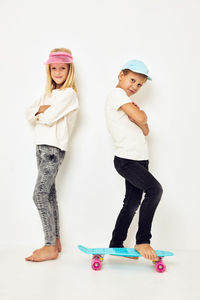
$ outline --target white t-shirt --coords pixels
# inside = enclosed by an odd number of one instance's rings
[[[113,139],[115,148],[115,155],[119,157],[128,159],[137,160],[148,160],[149,158],[148,151],[148,147],[147,143],[146,138],[143,134],[142,130],[134,123],[130,121],[127,115],[120,107],[124,104],[131,103],[131,99],[127,96],[124,90],[120,88],[114,88],[109,94],[105,106],[105,112],[107,127]]]
[[[77,95],[72,88],[67,88],[62,90],[58,89],[53,90],[50,96],[44,95],[26,110],[26,116],[28,120],[34,127],[34,141],[36,145],[44,144],[57,147],[64,151],[68,150],[69,139],[71,135],[76,119],[79,106]],[[36,116],[34,115],[38,112],[40,105],[52,105],[43,113],[39,114]]]

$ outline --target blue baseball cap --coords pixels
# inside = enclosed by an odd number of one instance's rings
[[[128,61],[123,67],[122,70],[128,69],[134,72],[139,73],[145,75],[146,75],[148,80],[152,80],[148,75],[149,71],[146,66],[142,61],[138,60],[132,60]]]

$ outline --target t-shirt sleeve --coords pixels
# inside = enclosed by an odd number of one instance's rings
[[[45,112],[38,115],[38,118],[37,123],[44,124],[51,126],[57,121],[65,116],[71,112],[78,109],[79,108],[79,104],[77,96],[75,92],[72,88],[66,90],[63,94],[59,95],[59,99],[52,104],[49,108],[45,110]]]
[[[127,103],[131,103],[131,99],[126,95],[125,91],[120,88],[116,88],[116,90],[114,90],[114,91],[111,95],[111,102],[112,108],[113,106],[115,110],[117,110],[123,105]]]

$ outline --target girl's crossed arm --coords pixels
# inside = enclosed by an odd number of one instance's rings
[[[65,93],[64,91],[62,96],[56,102],[49,106],[44,106],[40,107],[40,110],[43,110],[43,114],[38,112],[38,118],[37,123],[44,124],[51,126],[57,121],[69,113],[74,110],[77,110],[79,106],[77,97],[75,92],[69,89]]]
[[[35,115],[36,116],[41,113],[44,113],[46,109],[47,109],[52,105],[41,105],[39,108],[39,109]]]

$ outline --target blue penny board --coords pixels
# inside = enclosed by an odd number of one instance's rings
[[[81,245],[78,246],[79,250],[87,254],[97,255],[95,254],[104,255],[108,254],[111,255],[129,257],[141,257],[141,254],[134,249],[132,248],[87,248]],[[156,255],[159,257],[172,256],[175,254],[173,253],[168,251],[156,250],[155,249]]]

